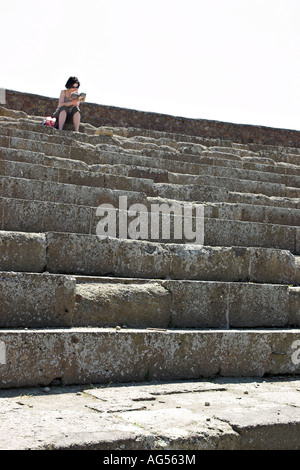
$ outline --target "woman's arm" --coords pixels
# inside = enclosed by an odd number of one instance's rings
[[[64,100],[65,96],[65,91],[63,90],[62,89],[59,99],[58,107],[65,106],[77,106],[79,105],[79,101],[71,100],[65,102]]]

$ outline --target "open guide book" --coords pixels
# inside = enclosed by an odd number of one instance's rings
[[[84,102],[86,98],[86,93],[81,93],[79,94],[75,92],[72,92],[70,96],[72,100],[77,100],[81,102]]]

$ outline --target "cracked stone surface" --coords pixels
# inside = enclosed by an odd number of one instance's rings
[[[300,379],[279,377],[267,379],[231,378],[166,383],[118,384],[103,385],[55,387],[0,390],[0,449],[86,449],[119,450],[205,450],[224,449],[228,450],[253,449],[300,449]]]

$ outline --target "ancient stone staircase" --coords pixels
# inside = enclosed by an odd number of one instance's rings
[[[83,123],[79,133],[43,128],[41,117],[19,117],[18,112],[0,110],[0,271],[0,388],[56,384],[75,384],[186,379],[216,376],[257,376],[300,373],[300,180],[299,149],[255,144],[240,144],[228,141],[133,128],[97,128]],[[172,229],[176,219],[171,219],[170,236],[161,232],[151,240],[151,207],[163,204],[196,207],[201,204],[204,210],[204,245],[192,243],[188,236],[176,237]],[[125,216],[129,224],[133,204],[142,205],[147,214],[148,237],[142,239],[122,238],[118,228],[115,236],[98,237],[97,230],[100,218],[96,208],[105,203],[116,209],[116,222]],[[120,208],[120,201],[126,201],[127,206]],[[197,222],[193,211],[193,225]]]

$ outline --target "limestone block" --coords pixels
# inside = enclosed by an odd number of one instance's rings
[[[174,328],[224,328],[228,327],[228,288],[227,283],[204,281],[206,282],[196,281],[181,281],[163,281],[162,285],[170,290],[172,297],[171,313],[172,315],[171,323]]]
[[[201,281],[163,281],[162,285],[168,288],[172,295],[172,325],[177,328],[221,328],[282,327],[289,323],[288,313],[289,307],[289,291],[287,286],[275,285],[244,283]]]
[[[300,227],[295,227],[295,238],[296,236],[295,245],[295,253],[296,255],[300,255]]]
[[[299,329],[292,330],[281,330],[273,334],[268,336],[268,341],[270,349],[269,364],[269,375],[276,374],[286,374],[289,369],[289,374],[299,374],[300,370],[300,361],[299,356],[300,342]]]
[[[264,207],[265,217],[265,222],[271,224],[277,224],[293,226],[300,226],[300,209],[289,209],[278,207],[274,208],[266,206],[268,207]]]
[[[289,322],[289,291],[287,286],[277,285],[242,283],[230,283],[229,287],[228,302],[228,307],[229,327],[234,328],[269,327],[281,327],[286,326]]]
[[[131,328],[142,327],[168,327],[170,322],[170,307],[171,293],[160,285],[156,283],[130,284],[89,283],[77,285],[76,294],[76,312],[73,322],[73,326],[120,326],[126,326]]]
[[[116,246],[114,240],[107,238],[100,240],[97,236],[91,235],[56,233],[46,233],[48,250],[47,267],[47,271],[54,273],[61,273],[99,275],[105,275],[114,274],[114,269],[116,261]]]
[[[0,147],[10,147],[10,137],[4,135],[0,135]]]
[[[46,153],[46,148],[44,142],[43,142],[16,137],[12,136],[10,139],[10,147],[15,149],[22,150],[29,150],[27,151]]]
[[[3,163],[5,166],[4,171],[0,174],[20,178],[25,178],[49,181],[58,181],[58,170],[55,168],[24,162],[4,161]]]
[[[19,199],[1,198],[3,206],[3,212],[0,216],[2,223],[2,229],[4,230],[20,232],[43,232],[43,217],[45,217],[46,203],[34,201]]]
[[[249,248],[250,255],[249,274],[249,280],[255,282],[273,283],[290,284],[294,284],[296,281],[296,263],[295,258],[288,250],[268,249],[256,247],[258,248]]]
[[[46,238],[44,234],[38,233],[27,233],[0,231],[0,270],[5,271],[43,272],[46,264]]]
[[[32,331],[24,330],[0,330],[0,341],[4,341],[6,348],[6,363],[1,365],[0,386],[3,388],[51,384],[55,378],[63,384],[125,382],[151,380],[185,380],[216,375],[225,376],[247,376],[260,377],[267,373],[278,374],[300,373],[299,361],[293,360],[296,351],[294,346],[300,339],[299,330],[278,330],[274,331],[244,330],[204,330],[198,331],[176,330],[157,331],[145,330],[124,330],[93,328],[73,328],[71,329],[54,329]]]
[[[170,253],[167,245],[157,243],[153,243],[145,241],[127,240],[118,240],[117,245],[115,242],[116,250],[116,255],[114,271],[115,275],[120,276],[152,278],[152,279],[165,278],[169,275],[170,265]]]
[[[296,327],[300,327],[300,287],[289,287],[289,324],[294,326]]]
[[[60,168],[58,177],[57,181],[61,183],[81,185],[85,186],[100,187],[104,187],[105,179],[103,174],[97,174],[87,171],[81,171],[69,168]]]
[[[195,245],[182,245],[170,244],[168,247],[171,255],[170,274],[170,278],[175,279],[185,279],[225,281],[244,281],[248,279],[248,272],[249,268],[250,254],[247,248],[217,247],[206,246],[202,247]]]
[[[253,222],[245,222],[221,219],[206,219],[204,224],[205,240],[205,244],[215,246],[234,246],[265,247],[283,249],[289,250],[295,252],[295,227],[259,223]]]
[[[12,198],[44,201],[48,201],[94,207],[104,203],[109,203],[117,208],[119,204],[119,196],[127,196],[127,200],[129,205],[136,202],[143,203],[147,201],[145,193],[132,191],[115,190],[108,188],[83,186],[74,184],[59,183],[52,181],[44,181],[27,179],[10,177],[0,177],[0,196]]]
[[[146,337],[137,330],[119,332],[115,329],[84,328],[62,329],[57,328],[44,330],[40,329],[36,332],[21,330],[11,331],[0,331],[0,340],[6,344],[6,364],[0,366],[0,388],[45,385],[49,385],[55,380],[65,384],[108,382],[112,381],[116,382],[143,381],[147,378],[149,356]]]
[[[90,222],[92,214],[92,208],[67,204],[62,204],[43,201],[31,201],[20,199],[15,199],[3,198],[3,215],[0,219],[2,219],[2,225],[3,229],[13,231],[43,232],[52,231],[78,233],[90,233]]]
[[[0,272],[0,296],[1,300],[0,309],[0,324],[2,328],[30,327],[65,326],[70,326],[74,312],[76,280],[71,277],[47,274]]]
[[[220,330],[205,330],[201,331],[185,330],[169,330],[165,332],[152,331],[148,333],[149,350],[151,351],[149,365],[149,376],[151,380],[180,380],[186,377],[194,378],[202,376],[207,377],[212,376],[218,373],[222,359],[222,352],[220,346]]]
[[[112,137],[113,135],[113,130],[110,128],[102,127],[100,127],[95,130],[95,135],[103,135]]]
[[[18,111],[6,108],[5,108],[1,106],[0,109],[0,116],[5,116],[10,117],[14,119],[24,118],[28,118],[28,114],[22,111]]]
[[[66,359],[62,331],[58,329],[56,331],[40,330],[35,332],[26,330],[0,330],[0,336],[6,348],[6,363],[0,366],[0,387],[3,388],[44,385],[49,385],[54,379],[62,377],[64,372],[64,364]]]
[[[219,346],[221,353],[220,368],[219,372],[221,376],[261,376],[268,371],[269,367],[271,351],[270,344],[270,337],[272,334],[264,331],[246,330],[242,331],[236,330],[230,330],[232,331],[225,332],[219,340]]]
[[[91,165],[95,164],[100,163],[99,153],[97,152],[93,149],[87,146],[74,146],[70,147],[70,152],[68,158],[72,159],[73,160],[79,160],[86,163],[87,164]]]
[[[300,285],[300,256],[296,256],[294,257],[295,261],[295,267],[296,273],[295,280],[295,284]]]
[[[0,147],[0,157],[7,161],[23,162],[39,164],[43,165],[45,160],[45,158],[44,154],[21,150]]]
[[[132,191],[143,192],[149,195],[153,195],[153,182],[149,179],[143,178],[137,178],[129,177],[118,175],[111,175],[107,174],[109,175],[105,175],[105,187],[113,189],[118,189],[126,191]]]
[[[136,165],[128,167],[127,172],[128,172],[128,176],[135,178],[148,178],[154,181],[155,182],[167,182],[168,180],[168,171],[164,169],[156,168],[149,168]]]

